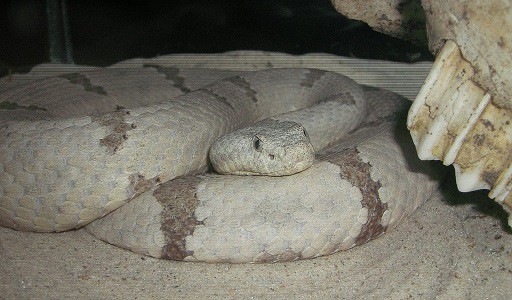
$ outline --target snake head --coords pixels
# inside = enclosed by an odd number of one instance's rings
[[[313,163],[315,156],[314,150],[306,130],[303,126],[295,122],[268,119],[251,126],[234,131],[223,136],[214,143],[210,150],[210,159],[216,171],[221,174],[282,176],[298,173],[310,167]]]

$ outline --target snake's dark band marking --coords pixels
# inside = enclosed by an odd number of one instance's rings
[[[84,88],[84,90],[88,92],[92,92],[101,95],[107,95],[107,93],[104,89],[103,87],[99,86],[92,85],[89,79],[86,75],[79,73],[67,73],[69,74],[64,74],[57,76],[61,78],[67,79],[70,83],[80,85]]]
[[[197,225],[203,224],[195,218],[194,214],[199,202],[196,194],[198,185],[201,181],[200,177],[192,176],[183,176],[161,184],[156,190],[152,193],[163,207],[161,214],[161,230],[164,234],[166,243],[162,250],[162,258],[174,260],[183,260],[185,257],[193,255],[193,251],[186,250],[186,237],[192,235]]]
[[[256,98],[257,93],[253,88],[252,90],[251,84],[245,79],[241,76],[232,76],[234,77],[227,78],[225,81],[233,84],[238,86],[242,88],[246,91],[246,95],[254,102],[258,102],[257,96]]]
[[[190,89],[185,86],[185,78],[181,77],[179,74],[179,68],[173,67],[165,67],[157,65],[151,64],[144,64],[143,67],[146,68],[150,67],[156,69],[158,73],[164,74],[165,75],[165,79],[172,81],[173,83],[172,85],[177,88],[184,93],[187,93],[191,91]]]
[[[38,110],[47,111],[47,109],[42,107],[40,107],[33,105],[26,106],[20,105],[14,102],[5,101],[1,101],[3,102],[0,102],[0,111],[1,109],[6,110],[13,110],[22,109],[34,111]]]
[[[234,106],[229,101],[227,98],[220,95],[219,95],[213,91],[205,88],[200,88],[202,89],[196,90],[203,92],[212,96],[219,101],[224,104],[228,106],[232,109],[235,110]]]
[[[125,116],[130,112],[122,109],[116,112],[96,117],[92,117],[93,121],[110,128],[112,132],[100,140],[100,144],[108,149],[111,154],[116,153],[121,147],[124,141],[128,139],[127,132],[137,127],[135,124],[127,123],[125,121]]]
[[[381,225],[382,216],[387,209],[387,204],[381,201],[378,192],[381,186],[380,181],[375,181],[371,178],[370,173],[371,164],[361,161],[358,155],[359,151],[355,148],[347,149],[341,153],[334,153],[328,154],[320,159],[328,161],[339,166],[342,178],[347,180],[354,186],[358,187],[362,194],[363,198],[361,201],[362,206],[368,209],[368,220],[362,227],[359,235],[355,240],[355,245],[360,245],[380,235],[386,231],[387,227]]]
[[[129,178],[130,180],[130,184],[128,190],[128,198],[132,198],[137,196],[147,191],[148,191],[160,183],[160,179],[158,176],[154,178],[147,179],[142,175],[138,173],[134,173],[136,174],[132,174]]]
[[[321,70],[315,69],[309,69],[305,77],[300,84],[303,87],[312,87],[314,83],[322,77],[326,72]]]
[[[337,93],[326,97],[321,101],[319,103],[327,102],[332,101],[340,102],[340,103],[348,105],[356,105],[356,103],[355,99],[350,92],[344,92],[340,93]]]

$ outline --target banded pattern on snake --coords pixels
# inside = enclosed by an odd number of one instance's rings
[[[113,70],[106,69],[62,75],[37,81],[5,91],[0,96],[0,102],[12,104],[11,110],[0,110],[0,185],[0,225],[22,230],[41,231],[60,231],[87,225],[87,230],[102,240],[147,255],[178,260],[218,262],[274,262],[316,257],[359,245],[395,226],[430,197],[437,187],[435,172],[430,169],[431,163],[418,160],[400,114],[408,104],[402,97],[384,90],[361,86],[341,75],[313,69],[279,69],[244,73],[225,71],[174,69],[149,64],[137,69]],[[208,167],[208,151],[215,140],[226,133],[280,113],[304,108],[316,103],[326,103],[344,94],[341,104],[347,112],[358,106],[357,113],[336,117],[348,121],[329,145],[318,152],[313,166],[297,174],[279,177],[202,174]]]

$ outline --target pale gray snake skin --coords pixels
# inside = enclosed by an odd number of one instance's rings
[[[89,224],[86,229],[99,238],[112,244],[154,257],[188,261],[227,262],[235,263],[288,261],[325,255],[361,244],[396,226],[429,198],[437,188],[437,179],[429,163],[418,160],[403,121],[398,116],[405,106],[400,96],[384,90],[360,86],[340,74],[311,69],[278,69],[243,73],[228,71],[177,69],[148,64],[137,68],[105,69],[67,74],[39,80],[3,91],[0,95],[0,103],[9,104],[11,109],[0,109],[0,225],[20,230],[48,232],[69,230]],[[353,116],[340,116],[351,125],[339,131],[344,138],[318,152],[313,166],[297,174],[280,177],[201,174],[207,169],[209,148],[216,139],[226,133],[280,113],[326,102],[339,95],[347,95],[353,100],[341,103],[345,108],[366,107]]]

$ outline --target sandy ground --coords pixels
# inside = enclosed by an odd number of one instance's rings
[[[249,298],[265,299],[304,298],[385,298],[495,299],[512,299],[512,234],[506,223],[506,215],[499,206],[488,200],[483,192],[466,194],[458,193],[450,181],[441,191],[406,222],[396,229],[369,243],[331,256],[289,263],[235,265],[188,263],[159,260],[132,253],[99,241],[83,230],[54,234],[35,234],[0,228],[0,299],[51,298],[93,299],[126,297],[130,299],[151,298],[209,299],[214,298],[240,299]]]

